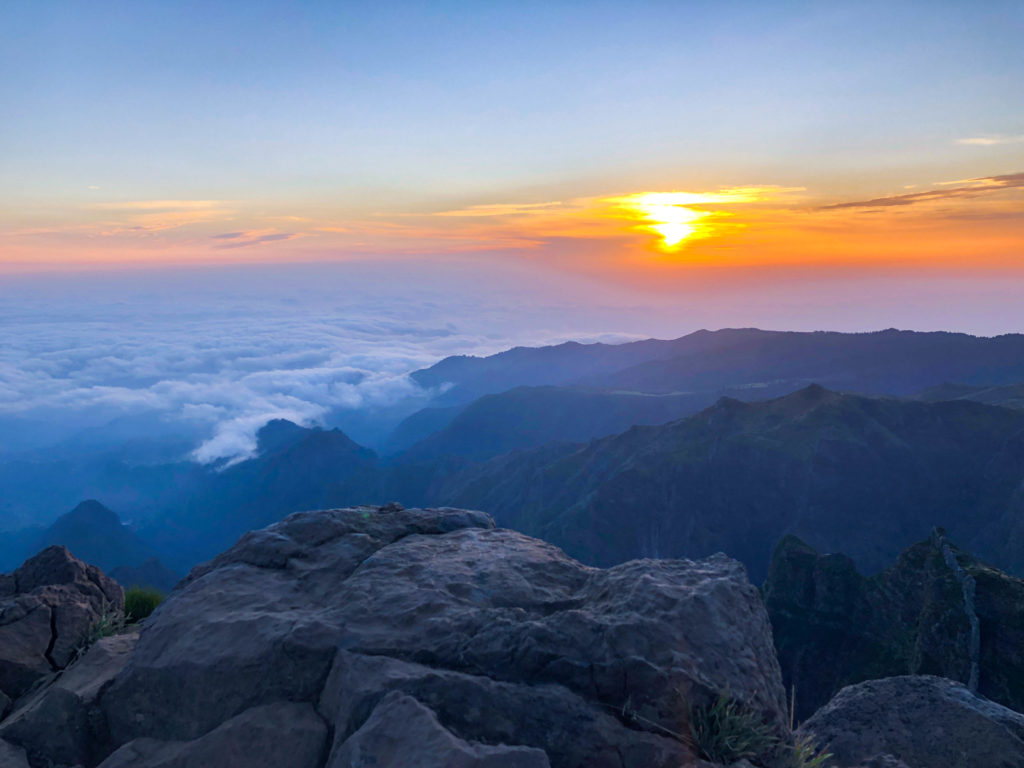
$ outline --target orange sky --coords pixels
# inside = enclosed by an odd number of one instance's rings
[[[490,201],[458,208],[425,212],[385,211],[352,215],[281,210],[247,201],[187,200],[98,201],[59,211],[38,211],[25,224],[0,228],[1,261],[8,266],[115,263],[222,263],[274,260],[310,261],[372,255],[494,254],[642,283],[661,280],[695,266],[828,268],[850,266],[1024,270],[1024,172],[993,176],[905,185],[901,191],[864,199],[823,199],[807,188],[764,185],[710,189],[647,190],[553,200]]]

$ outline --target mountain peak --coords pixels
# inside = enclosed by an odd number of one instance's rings
[[[808,400],[819,401],[838,394],[817,383],[813,383],[793,394],[801,399]]]
[[[89,499],[81,502],[73,509],[59,518],[57,522],[63,521],[67,522],[84,523],[90,525],[107,527],[112,525],[121,526],[121,521],[118,515],[97,500]]]
[[[287,419],[280,418],[269,421],[256,432],[258,453],[263,454],[276,451],[298,442],[311,431]]]

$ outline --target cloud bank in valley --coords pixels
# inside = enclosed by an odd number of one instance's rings
[[[125,274],[115,277],[86,274],[22,278],[0,288],[0,325],[14,331],[0,351],[0,418],[61,424],[60,438],[121,418],[156,414],[169,432],[194,434],[196,443],[190,457],[201,462],[242,458],[254,452],[256,431],[270,419],[285,418],[306,425],[323,421],[343,409],[381,409],[407,399],[428,396],[406,374],[450,354],[495,352],[517,343],[541,343],[588,335],[588,328],[574,325],[578,314],[557,302],[540,304],[525,323],[521,311],[526,297],[480,290],[469,275],[441,288],[434,266],[406,281],[417,288],[395,288],[392,271],[410,266],[385,268],[287,267]]]

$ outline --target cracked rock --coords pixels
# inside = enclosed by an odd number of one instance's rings
[[[75,559],[66,548],[53,545],[27,561],[13,573],[0,575],[0,691],[15,700],[44,677],[67,666],[73,659],[90,626],[108,612],[123,610],[123,589],[97,568]]]

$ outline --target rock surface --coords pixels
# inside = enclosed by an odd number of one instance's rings
[[[312,768],[320,765],[327,738],[327,727],[309,704],[281,703],[252,708],[227,721],[206,735],[191,742],[166,742],[145,738],[133,741],[121,747],[102,763],[101,768],[233,768]]]
[[[0,768],[30,768],[24,749],[0,740]]]
[[[442,726],[433,712],[408,695],[393,691],[384,697],[374,709],[369,719],[334,752],[327,768],[377,768],[381,766],[406,766],[415,765],[419,768],[549,768],[548,758],[542,750],[525,747],[492,746],[468,743],[456,737]]]
[[[342,761],[390,749],[381,726],[396,719],[394,707],[409,709],[409,742],[429,738],[439,754],[447,749],[470,760],[466,766],[503,766],[503,756],[520,755],[528,766],[549,764],[555,768],[676,768],[697,763],[693,749],[664,731],[687,732],[688,702],[699,706],[725,688],[782,733],[786,707],[766,614],[741,565],[721,555],[698,561],[636,561],[605,570],[585,567],[550,545],[507,530],[497,530],[486,514],[455,509],[405,510],[393,505],[302,513],[242,538],[235,547],[191,573],[147,622],[128,664],[100,698],[116,751],[103,765],[194,766],[200,755],[218,755],[213,745],[257,708],[288,702],[312,705],[334,733],[330,752],[311,762],[286,761],[291,766],[348,765]]]
[[[764,590],[785,686],[795,685],[797,719],[807,718],[844,686],[871,679],[910,674],[934,674],[968,683],[975,679],[979,693],[1015,710],[1024,710],[1024,581],[985,565],[950,544],[940,532],[906,550],[893,566],[871,578],[862,577],[850,559],[842,555],[821,555],[791,535],[777,545]],[[959,575],[972,581],[973,598],[967,599]],[[972,637],[974,624],[978,627],[977,638]]]
[[[800,732],[811,735],[819,744],[827,744],[837,768],[860,766],[905,766],[911,768],[1019,768],[1024,765],[1024,716],[972,693],[960,683],[935,676],[903,676],[870,681],[845,688],[801,727]]]
[[[63,546],[49,547],[27,561],[13,573],[0,575],[0,691],[12,700],[18,698],[42,678],[67,666],[72,660],[89,628],[108,612],[123,610],[123,589],[97,568],[77,560]]]
[[[43,764],[94,765],[109,749],[109,736],[98,702],[100,695],[124,666],[137,639],[137,633],[101,638],[78,660],[57,676],[51,684],[24,698],[16,710],[0,723],[0,738],[25,749],[30,757]]]

